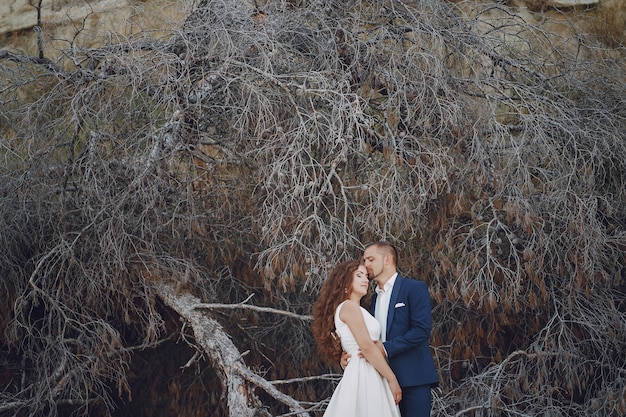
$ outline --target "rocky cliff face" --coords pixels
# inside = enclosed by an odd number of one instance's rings
[[[86,28],[91,28],[104,23],[103,18],[109,22],[115,22],[122,23],[129,15],[128,10],[133,0],[98,0],[94,1],[74,0],[42,0],[40,10],[41,20],[44,25],[50,27],[69,24],[71,21],[78,22],[84,21]],[[5,33],[31,30],[37,25],[38,17],[38,9],[30,3],[38,3],[28,0],[7,0],[0,4],[0,32]],[[115,26],[111,29],[120,29]]]
[[[165,22],[175,21],[192,2],[159,0],[41,0],[40,19],[49,41],[62,39],[78,41],[79,45],[85,47],[93,46],[103,41],[95,35],[95,31],[105,31],[110,35],[127,36],[141,29],[157,29],[166,26]],[[535,21],[548,31],[552,31],[570,37],[577,31],[596,34],[610,46],[624,45],[626,41],[626,0],[505,0],[506,5],[515,13],[527,21]],[[3,0],[0,5],[0,48],[20,49],[32,53],[36,50],[36,38],[34,29],[38,22],[38,9],[30,4],[38,2],[30,0]],[[478,1],[458,1],[460,9],[466,11],[471,10]],[[81,34],[76,37],[77,30]]]
[[[101,36],[104,31],[111,37],[127,36],[140,30],[148,29],[152,30],[166,27],[165,21],[171,22],[176,20],[184,10],[186,2],[166,0],[40,0],[40,12],[31,3],[37,4],[38,0],[3,0],[0,4],[0,48],[18,49],[33,53],[36,49],[36,33],[35,29],[38,25],[38,14],[46,36],[44,40],[58,42],[69,41],[84,47],[94,46],[102,42]]]

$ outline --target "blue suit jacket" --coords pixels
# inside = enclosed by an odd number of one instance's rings
[[[435,368],[429,343],[432,323],[431,304],[427,286],[424,282],[404,278],[398,275],[392,289],[387,320],[387,339],[384,343],[389,363],[397,378],[401,387],[438,384],[438,378]],[[376,294],[372,297],[371,312],[373,316],[375,312]]]

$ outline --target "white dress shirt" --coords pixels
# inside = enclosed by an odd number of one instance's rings
[[[375,310],[375,317],[381,325],[380,341],[385,343],[386,339],[387,320],[389,305],[393,286],[398,275],[396,272],[385,284],[382,289],[378,285],[375,290],[377,294]]]

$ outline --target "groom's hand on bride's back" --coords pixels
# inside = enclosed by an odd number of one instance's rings
[[[342,369],[345,369],[347,366],[351,355],[344,351],[343,350],[341,356],[340,361],[340,365]]]

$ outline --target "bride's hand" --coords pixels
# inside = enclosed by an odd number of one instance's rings
[[[392,380],[394,381],[388,381],[396,406],[402,399],[402,391],[397,380]]]

